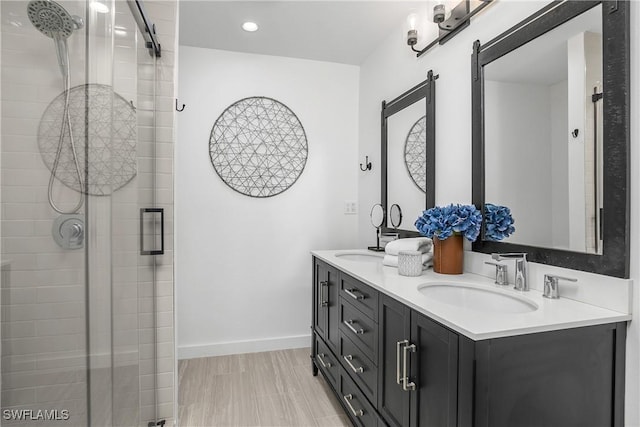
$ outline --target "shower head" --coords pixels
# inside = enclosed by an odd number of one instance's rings
[[[29,18],[34,27],[48,37],[54,39],[59,66],[64,79],[68,79],[69,75],[69,66],[67,40],[74,30],[82,28],[84,24],[82,18],[74,15],[70,15],[62,6],[51,0],[31,0],[27,6],[27,10]]]
[[[67,39],[72,33],[76,29],[82,28],[83,22],[80,17],[70,15],[61,5],[51,0],[31,0],[27,6],[28,17],[35,28],[48,37],[56,39]]]

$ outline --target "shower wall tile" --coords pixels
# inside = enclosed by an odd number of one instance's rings
[[[3,393],[3,406],[46,408],[45,403],[69,408],[80,426],[85,420],[86,377],[72,378],[72,372],[83,372],[86,367],[84,269],[84,251],[70,252],[61,250],[51,240],[51,220],[56,216],[46,201],[49,173],[40,155],[37,138],[40,117],[54,97],[62,91],[53,44],[28,25],[23,2],[2,1],[2,16],[10,14],[22,20],[22,28],[2,22],[2,161],[2,254],[11,260],[10,286],[2,280],[2,372],[9,380],[3,384],[3,392],[9,386],[11,393]],[[115,38],[113,75],[106,74],[118,94],[133,101],[140,114],[139,142],[141,149],[148,150],[154,138],[158,157],[157,170],[162,173],[157,179],[156,204],[167,209],[167,252],[158,261],[158,282],[156,286],[156,330],[137,326],[151,324],[153,286],[142,261],[137,258],[138,197],[151,198],[153,164],[140,160],[138,181],[112,194],[110,204],[92,197],[89,203],[93,210],[88,219],[96,226],[89,231],[90,241],[112,235],[111,243],[91,248],[92,324],[99,326],[93,331],[92,349],[99,353],[102,338],[113,335],[114,364],[128,366],[138,361],[138,344],[145,345],[139,367],[122,375],[116,369],[112,385],[127,399],[113,405],[141,406],[140,425],[153,416],[153,397],[144,405],[138,396],[129,397],[124,379],[139,376],[139,382],[148,385],[148,379],[157,368],[158,398],[158,417],[173,421],[174,353],[172,240],[173,228],[173,143],[174,55],[177,1],[146,0],[147,15],[156,23],[163,47],[163,57],[159,62],[160,71],[154,89],[153,60],[144,49],[136,48],[132,38]],[[74,58],[72,86],[84,81],[84,59]],[[76,204],[75,191],[56,189],[56,197],[65,206]],[[84,1],[62,0],[63,7],[84,17]],[[82,34],[69,40],[71,52],[82,52],[86,43]],[[116,24],[131,28],[131,16],[126,13],[116,13]],[[153,108],[155,100],[159,114],[154,118],[159,130],[153,133],[154,120],[143,110]],[[66,374],[53,381],[46,375],[51,369]],[[154,332],[157,337],[157,365],[152,351]],[[112,326],[106,324],[110,309],[115,314]],[[138,308],[138,296],[147,298]],[[113,270],[104,269],[105,263],[112,265]],[[103,361],[97,353],[94,363]],[[139,72],[137,81],[129,76]],[[100,71],[98,80],[106,76]]]

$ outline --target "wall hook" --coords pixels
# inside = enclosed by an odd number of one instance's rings
[[[371,170],[372,169],[372,165],[370,161],[369,163],[368,156],[366,156],[365,163],[366,166],[363,169],[363,165],[364,164],[360,163],[360,170],[363,171]]]
[[[571,135],[574,137],[572,138],[577,138],[579,134],[579,130],[578,129],[574,129],[571,133]]]
[[[175,99],[175,107],[176,111],[181,112],[185,109],[185,103],[184,105],[183,103],[181,108],[178,108],[178,99]]]

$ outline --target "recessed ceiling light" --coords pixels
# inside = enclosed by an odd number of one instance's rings
[[[90,8],[96,12],[99,13],[108,13],[109,11],[109,7],[105,4],[99,1],[92,1],[90,4]]]
[[[246,23],[245,21],[242,25],[243,30],[247,31],[248,32],[254,32],[258,30],[258,26],[255,22],[247,21]]]

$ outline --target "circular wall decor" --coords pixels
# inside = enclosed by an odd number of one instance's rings
[[[238,101],[227,108],[217,119],[211,131],[209,145],[210,159],[217,174],[231,189],[248,196],[261,198],[274,196],[283,192],[293,185],[302,173],[306,164],[308,149],[305,131],[297,116],[285,105],[274,99],[263,97],[249,97]]]
[[[412,180],[421,191],[426,193],[426,116],[423,116],[412,126],[405,140],[404,159],[407,170]]]
[[[69,115],[81,176],[87,178],[86,193],[93,195],[108,195],[122,187],[134,178],[137,172],[137,124],[136,113],[131,104],[113,90],[112,86],[96,84],[74,86],[69,91]],[[46,166],[51,172],[57,154],[64,115],[66,92],[62,92],[50,103],[41,119],[38,132],[38,141],[41,155]],[[69,188],[80,191],[81,187],[77,175],[68,127],[65,125],[63,141],[55,174],[56,178]],[[88,162],[85,158],[85,142],[88,136]]]

